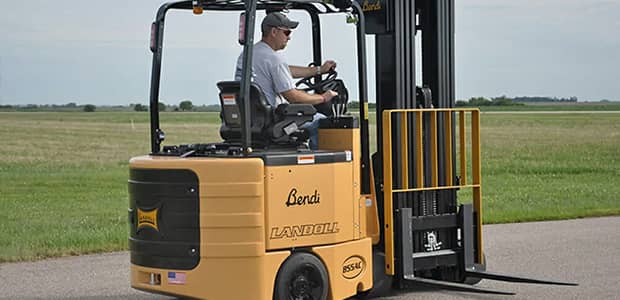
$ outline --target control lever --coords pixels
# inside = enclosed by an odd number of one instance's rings
[[[340,118],[345,113],[346,107],[346,103],[342,103],[341,98],[338,96],[334,96],[331,101],[332,112],[334,117],[336,118]]]

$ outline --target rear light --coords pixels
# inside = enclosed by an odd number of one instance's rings
[[[138,271],[137,281],[141,284],[146,284],[156,286],[160,286],[161,284],[161,274],[159,273],[148,272],[142,271]]]
[[[155,52],[157,48],[157,25],[156,23],[152,23],[151,27],[150,40],[150,50],[153,52]]]
[[[160,274],[152,273],[151,272],[150,277],[149,284],[152,285],[161,285],[161,276]]]
[[[246,22],[245,14],[243,11],[240,15],[239,22],[239,37],[238,41],[240,45],[244,45],[245,43],[245,20]]]

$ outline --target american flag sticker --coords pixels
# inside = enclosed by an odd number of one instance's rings
[[[315,156],[313,155],[298,155],[297,159],[297,163],[300,164],[314,164],[315,162]]]
[[[185,284],[186,282],[186,274],[181,272],[168,272],[168,283],[171,284]]]

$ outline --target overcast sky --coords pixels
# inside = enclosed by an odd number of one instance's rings
[[[578,97],[581,101],[620,100],[620,0],[456,0],[456,57],[457,100],[476,96],[525,96]],[[0,104],[64,104],[69,103],[105,105],[148,103],[151,57],[148,45],[150,25],[159,6],[164,0],[118,0],[96,1],[70,0],[57,1],[41,0],[17,1],[0,0]],[[238,13],[222,13],[194,16],[190,13],[174,12],[167,20],[161,98],[164,103],[173,104],[188,99],[197,104],[217,104],[216,81],[232,79],[236,59],[241,48],[236,42]],[[323,21],[325,57],[337,59],[340,73],[356,97],[355,86],[356,74],[353,27],[344,22],[345,16],[334,16]],[[293,34],[285,55],[291,64],[307,64],[310,60],[308,21],[307,15],[291,13],[291,18],[301,20],[301,25]],[[374,83],[373,49],[369,49],[369,81]],[[370,99],[374,99],[374,89],[370,90]]]

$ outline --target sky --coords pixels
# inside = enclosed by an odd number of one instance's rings
[[[455,48],[457,100],[475,97],[519,96],[578,97],[581,101],[620,100],[620,0],[456,0]],[[152,0],[118,0],[96,1],[70,0],[57,1],[41,0],[17,1],[0,0],[0,105],[29,104],[65,104],[126,105],[130,103],[148,104],[152,55],[149,50],[150,25],[159,6],[166,1]],[[197,17],[188,12],[174,11],[167,17],[160,100],[167,104],[176,104],[187,99],[198,105],[218,103],[216,81],[232,80],[236,59],[241,49],[237,42],[238,12],[206,13]],[[324,57],[337,60],[339,74],[346,82],[354,101],[357,96],[357,72],[353,25],[346,25],[344,14],[322,19]],[[309,19],[305,13],[291,12],[290,17],[301,22],[283,54],[290,64],[305,65],[311,61]],[[374,84],[374,61],[373,36],[367,37],[369,82]],[[368,98],[374,102],[375,92],[371,87]]]

